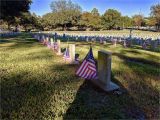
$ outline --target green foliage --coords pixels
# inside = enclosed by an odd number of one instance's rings
[[[25,29],[25,31],[30,30],[31,30],[34,25],[36,21],[36,20],[32,15],[31,13],[27,12],[23,12],[20,19],[20,23],[19,24],[23,26]]]
[[[116,26],[120,23],[121,17],[121,13],[116,10],[112,9],[110,9],[106,10],[107,11],[103,14],[105,15],[102,15],[102,24],[105,30],[106,29],[112,29],[119,26]]]
[[[148,17],[147,21],[146,19],[146,24],[149,26],[155,26],[157,22],[156,23],[156,18],[152,17]]]
[[[93,10],[91,12],[92,15],[95,16],[100,16],[100,15],[97,8],[93,8]]]
[[[121,19],[120,24],[118,26],[125,28],[132,27],[133,25],[133,21],[130,17],[126,16],[122,16]]]
[[[37,16],[34,12],[33,14],[31,14],[33,21],[32,25],[33,25],[35,29],[42,30],[43,30],[43,24],[42,17],[41,16]]]
[[[7,22],[6,22],[2,20],[0,20],[0,28],[4,30],[7,30],[8,26],[7,27]]]
[[[33,29],[43,29],[41,22],[42,23],[41,17],[36,15],[35,13],[31,14],[30,12],[22,12],[20,17],[15,17],[14,24],[11,25],[15,25],[17,27],[21,26],[22,27],[26,30],[24,31],[27,31]]]
[[[153,17],[152,22],[153,20],[154,18],[154,23],[156,20],[156,25],[158,30],[160,30],[160,4],[158,2],[158,4],[151,6],[151,17]]]
[[[134,15],[133,17],[133,21],[135,26],[138,26],[138,29],[141,25],[142,27],[142,23],[144,22],[144,17],[141,15]]]
[[[98,10],[94,8],[91,12],[92,13],[86,12],[84,12],[81,16],[81,18],[79,24],[83,26],[85,26],[89,28],[91,28],[91,30],[96,30],[100,28],[101,28],[101,19],[99,15]],[[95,10],[97,11],[94,11]]]
[[[67,26],[72,25],[76,25],[77,22],[80,16],[81,12],[81,7],[77,4],[71,3],[73,2],[69,0],[69,1],[64,0],[60,0],[58,1],[54,1],[51,3],[51,7],[53,15],[52,17],[59,16],[55,19],[58,19],[54,22],[57,24],[61,25],[64,29],[65,31],[67,28]]]
[[[15,22],[14,19],[15,21],[15,17],[17,17],[21,16],[21,12],[28,12],[29,8],[30,3],[31,5],[31,0],[1,0],[0,3],[0,9],[1,7],[0,14],[0,18],[6,21],[10,24]]]
[[[59,23],[59,17],[57,13],[48,13],[44,15],[43,14],[42,20],[43,22],[42,23],[43,27],[47,30],[49,30],[53,28],[56,28]]]

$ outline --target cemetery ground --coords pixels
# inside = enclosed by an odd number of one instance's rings
[[[1,99],[1,111],[2,119],[58,119],[124,119],[146,119],[144,118],[153,119],[159,119],[159,96],[160,86],[159,77],[160,73],[159,68],[160,63],[159,61],[160,53],[146,50],[142,50],[139,46],[135,46],[132,48],[123,48],[123,46],[119,44],[115,47],[109,43],[105,45],[98,43],[92,43],[95,58],[97,59],[97,51],[101,49],[112,52],[112,81],[116,82],[121,88],[124,93],[120,95],[112,93],[106,93],[96,87],[89,81],[76,76],[75,75],[75,70],[79,67],[76,65],[69,65],[64,62],[62,56],[58,56],[51,50],[44,46],[34,39],[28,34],[25,33],[16,37],[1,38],[0,49],[0,59]],[[89,43],[85,42],[74,42],[76,45],[76,53],[80,54],[80,60],[82,60],[88,52],[89,48]],[[62,49],[67,46],[67,42],[62,42]]]

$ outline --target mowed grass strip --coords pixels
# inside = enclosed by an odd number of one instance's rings
[[[160,72],[158,66],[154,66],[159,64],[159,53],[132,48],[124,48],[119,44],[115,49],[111,44],[103,45],[96,43],[92,43],[95,58],[97,59],[97,50],[104,49],[113,53],[112,58],[112,80],[119,84],[125,92],[121,95],[118,95],[105,93],[94,86],[90,82],[75,76],[75,71],[78,66],[76,65],[66,65],[61,56],[57,56],[53,51],[42,45],[34,39],[28,34],[22,34],[22,35],[15,37],[2,38],[0,46],[0,62],[1,96],[1,111],[2,119],[74,119],[117,119],[115,118],[124,119],[134,119],[132,118],[140,119],[147,118],[154,119],[158,119],[159,115],[159,93],[160,89],[159,82],[159,76]],[[80,53],[80,61],[84,58],[89,49],[89,43],[76,42],[76,53]],[[66,41],[61,44],[63,48],[67,46]]]

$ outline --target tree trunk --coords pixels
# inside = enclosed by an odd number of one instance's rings
[[[25,32],[27,32],[27,28],[28,27],[24,26]]]
[[[67,29],[67,27],[65,23],[64,25],[64,31],[68,30]]]
[[[156,24],[156,26],[155,26],[157,31],[160,31],[160,24]]]
[[[158,26],[158,31],[160,31],[160,24],[158,24],[158,25],[157,28]]]
[[[12,24],[8,23],[8,30],[11,30],[11,25]]]

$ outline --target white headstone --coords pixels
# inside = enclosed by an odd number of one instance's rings
[[[158,41],[154,40],[152,41],[151,42],[151,49],[154,50],[156,49],[158,45]]]
[[[75,44],[69,44],[69,51],[70,57],[71,59],[70,64],[76,64],[75,57]]]
[[[111,91],[115,90],[119,88],[119,86],[112,82],[111,81],[111,55],[113,55],[109,52],[105,51],[98,51],[98,79],[96,80],[92,80],[93,82],[94,83],[98,86],[105,91]]]
[[[61,50],[61,44],[60,40],[57,40],[58,47],[57,51],[57,55],[62,55]]]
[[[49,39],[51,40],[51,46],[53,46],[54,42],[53,43],[53,38]]]

